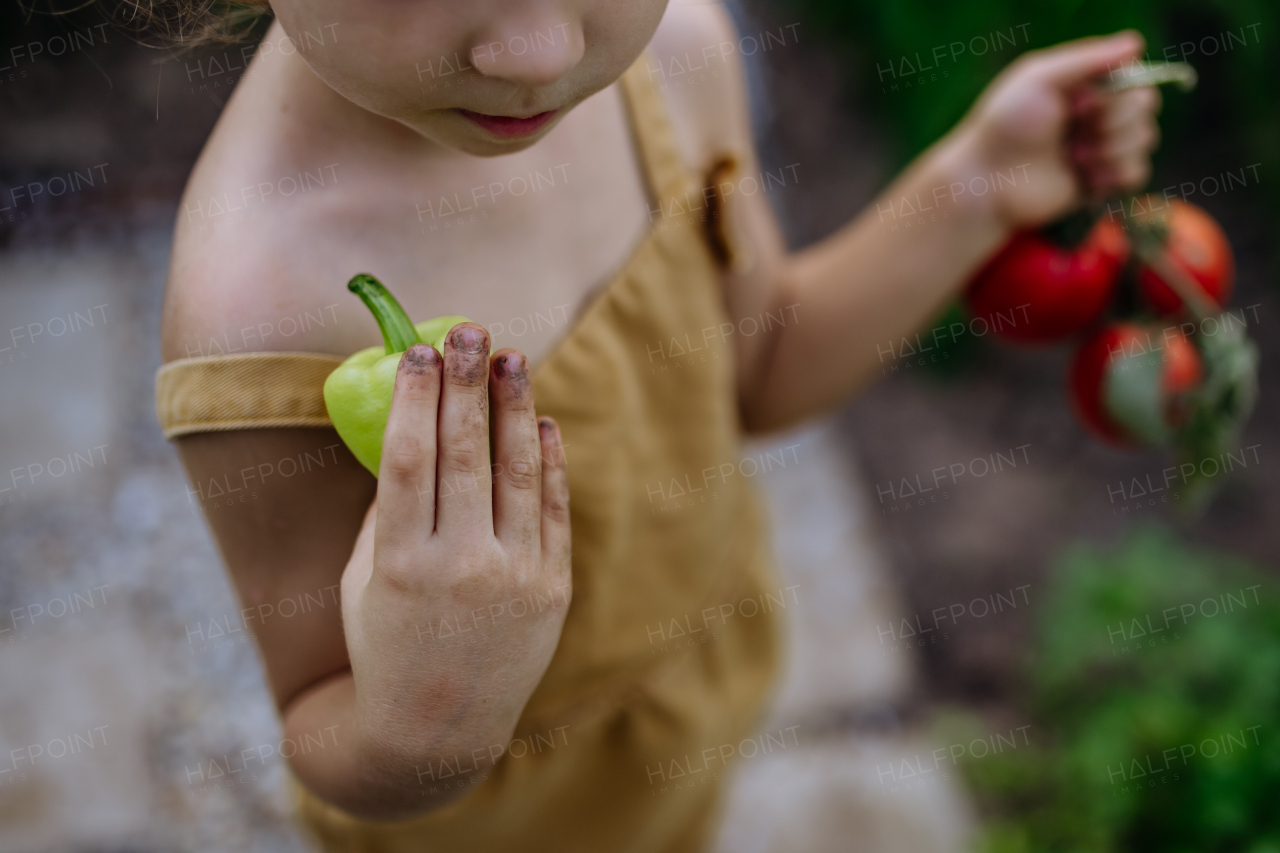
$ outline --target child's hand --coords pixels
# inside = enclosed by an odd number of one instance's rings
[[[1149,153],[1159,141],[1155,116],[1160,104],[1159,91],[1149,86],[1108,94],[1101,93],[1094,84],[1114,69],[1139,59],[1145,45],[1141,36],[1130,30],[1110,37],[1088,38],[1029,53],[1016,60],[990,84],[955,132],[963,154],[963,173],[990,178],[990,172],[1002,172],[1007,178],[987,199],[1006,226],[1013,228],[1035,227],[1060,217],[1082,201],[1143,187],[1150,173]],[[1006,180],[1011,171],[1015,179],[1012,187]]]
[[[472,322],[451,330],[440,357],[429,345],[413,345],[400,360],[385,438],[377,492],[342,580],[343,617],[355,685],[355,728],[383,773],[417,786],[411,767],[425,773],[433,757],[477,754],[478,773],[493,769],[491,747],[505,746],[522,710],[549,663],[558,642],[571,591],[567,466],[557,426],[549,419],[536,422],[528,366],[522,354],[506,349],[489,357],[488,333]],[[494,465],[490,468],[490,397],[494,407]]]

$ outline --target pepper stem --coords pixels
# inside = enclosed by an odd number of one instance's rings
[[[348,282],[348,289],[359,297],[373,314],[382,334],[387,354],[403,352],[413,345],[421,342],[408,315],[390,292],[376,278],[368,274],[357,274]]]

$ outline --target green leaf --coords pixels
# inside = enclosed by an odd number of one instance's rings
[[[1196,337],[1205,375],[1201,383],[1187,398],[1189,416],[1178,432],[1176,439],[1182,461],[1194,464],[1197,469],[1188,483],[1188,510],[1194,512],[1203,508],[1222,479],[1200,474],[1202,460],[1219,457],[1238,448],[1242,431],[1256,404],[1258,389],[1257,379],[1258,357],[1256,346],[1245,336],[1242,325],[1227,314],[1217,316],[1219,324],[1215,333],[1203,332]]]
[[[1195,551],[1162,530],[1147,528],[1133,532],[1122,546],[1105,552],[1079,547],[1061,561],[1037,607],[1035,644],[1025,676],[1029,702],[1018,719],[1032,724],[1029,746],[957,765],[977,796],[988,826],[985,848],[988,853],[1094,851],[1161,853],[1189,851],[1274,851],[1280,836],[1280,694],[1280,603],[1270,577],[1225,555]],[[1131,776],[1134,761],[1156,772]]]
[[[1162,446],[1170,444],[1174,435],[1165,418],[1165,397],[1161,390],[1161,382],[1164,366],[1162,355],[1156,351],[1138,355],[1129,355],[1113,363],[1104,380],[1103,394],[1106,410],[1132,437],[1147,445]]]

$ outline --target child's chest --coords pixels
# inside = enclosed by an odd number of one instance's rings
[[[419,175],[402,168],[368,174],[357,209],[376,210],[373,228],[360,228],[357,241],[344,241],[351,249],[351,273],[368,270],[383,280],[416,320],[443,314],[463,314],[490,328],[495,348],[516,347],[537,364],[563,335],[582,306],[623,267],[650,224],[649,198],[634,154],[622,106],[616,97],[590,99],[561,123],[548,138],[522,153],[494,158],[475,158],[458,168],[431,170]],[[361,306],[355,299],[344,300],[336,316],[368,325]]]

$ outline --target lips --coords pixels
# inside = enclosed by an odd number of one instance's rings
[[[542,129],[558,114],[558,110],[552,110],[536,114],[526,118],[487,115],[459,108],[460,114],[492,135],[503,138],[517,138],[531,135]]]

